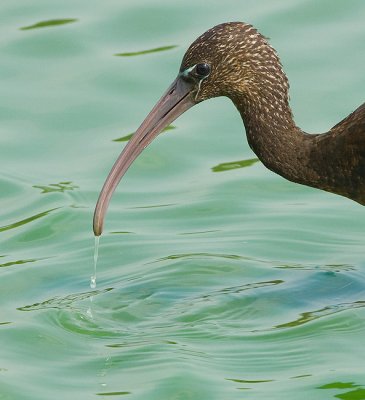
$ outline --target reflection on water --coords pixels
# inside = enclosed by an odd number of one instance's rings
[[[220,231],[218,230],[205,230],[207,231],[203,231],[187,232],[180,233],[178,234],[183,236],[186,235],[202,235],[210,233],[216,233]]]
[[[127,234],[135,234],[135,232],[125,231],[111,231],[110,234],[124,234],[122,235]]]
[[[42,193],[61,192],[73,190],[78,188],[80,187],[74,184],[70,181],[64,181],[56,184],[42,185],[33,185],[33,187],[42,190],[41,194]]]
[[[356,384],[353,382],[333,382],[325,385],[318,387],[318,389],[322,389],[333,390],[333,393],[337,389],[341,390],[348,389],[354,389],[347,392],[342,393],[338,393],[338,390],[335,392],[334,397],[345,400],[365,400],[365,387],[362,385]]]
[[[261,383],[272,382],[275,381],[271,379],[263,380],[246,380],[240,379],[226,378],[226,380],[238,383],[247,383],[252,384]]]
[[[158,208],[162,208],[175,206],[176,204],[172,203],[174,204],[156,204],[152,205],[142,206],[129,207],[129,209],[143,209]]]
[[[226,254],[204,253],[188,253],[186,254],[174,254],[161,258],[155,262],[171,260],[192,258],[196,259],[197,258],[217,258],[239,260],[244,259],[246,258],[238,255],[230,254]]]
[[[286,328],[299,326],[308,322],[330,315],[334,314],[351,309],[361,308],[365,307],[365,301],[356,301],[352,303],[347,303],[337,304],[325,307],[319,310],[307,312],[302,313],[300,317],[297,320],[275,326],[276,329]]]
[[[72,23],[78,21],[78,19],[70,18],[66,18],[68,19],[55,19],[43,21],[34,24],[29,26],[26,26],[19,29],[21,30],[29,30],[33,29],[50,27],[67,24]]]
[[[246,379],[225,378],[225,380],[235,383],[239,384],[241,386],[236,387],[237,390],[249,390],[253,388],[254,386],[264,384],[264,385],[271,382],[275,382],[275,380],[271,379],[262,379],[258,380]]]
[[[33,311],[46,309],[53,308],[59,309],[70,308],[76,303],[76,304],[81,301],[113,290],[112,288],[108,288],[101,290],[96,290],[87,292],[72,294],[62,297],[57,296],[47,300],[29,305],[16,308],[20,311]]]
[[[115,56],[129,57],[130,56],[136,56],[148,54],[158,52],[170,50],[175,48],[179,46],[176,45],[171,45],[167,46],[163,46],[151,49],[144,50],[140,51],[130,52],[124,52],[115,54]]]
[[[115,139],[113,139],[113,141],[118,142],[122,142],[129,141],[134,134],[136,132],[133,132],[129,134],[119,138]],[[176,127],[172,125],[168,125],[168,126],[164,128],[161,132],[161,133],[175,129]]]
[[[284,283],[284,281],[282,280],[272,280],[274,281],[269,281],[257,282],[246,284],[238,286],[225,288],[218,290],[220,291],[213,292],[207,295],[203,296],[203,298],[216,297],[214,296],[225,294],[238,294],[244,291],[249,290],[265,287],[268,287],[278,285]]]
[[[31,263],[42,260],[43,259],[27,259],[23,260],[20,260],[7,262],[2,264],[0,264],[0,268],[5,267],[20,265],[24,264]]]
[[[280,265],[279,265],[274,268],[283,269],[288,269],[309,270],[313,270],[324,271],[328,272],[333,273],[348,271],[353,271],[357,269],[354,266],[346,264],[333,264],[317,265],[293,263],[291,264],[286,263],[288,264]]]
[[[251,166],[258,162],[260,160],[257,158],[254,158],[250,159],[237,161],[227,162],[219,164],[211,168],[213,172],[222,172],[234,169],[243,168]]]
[[[32,216],[16,222],[10,224],[5,226],[0,227],[0,232],[20,227],[21,226],[29,223],[33,221],[46,216],[56,210],[60,209],[62,207],[56,207],[40,213],[36,214]]]

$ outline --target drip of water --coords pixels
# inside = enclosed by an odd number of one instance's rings
[[[91,276],[90,283],[90,287],[93,289],[97,288],[96,287],[96,276],[95,274]]]
[[[94,273],[91,277],[90,282],[90,287],[93,289],[97,288],[96,287],[96,272],[98,256],[99,244],[100,236],[95,236],[95,240],[94,255]]]

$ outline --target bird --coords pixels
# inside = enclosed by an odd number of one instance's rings
[[[177,77],[141,124],[116,161],[109,174],[100,193],[94,212],[93,229],[95,236],[101,236],[104,220],[110,199],[120,180],[132,163],[142,151],[161,131],[189,108],[207,99],[222,96],[228,97],[237,109],[243,121],[249,146],[266,167],[290,181],[340,195],[365,205],[365,103],[325,133],[306,133],[295,124],[289,101],[289,83],[277,53],[266,37],[250,24],[242,22],[227,22],[215,26],[198,37],[190,46],[183,57]]]

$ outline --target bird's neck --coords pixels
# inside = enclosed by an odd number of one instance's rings
[[[232,99],[241,115],[245,126],[248,142],[251,148],[267,168],[292,181],[304,184],[310,184],[313,178],[310,166],[308,161],[309,159],[313,135],[308,135],[296,126],[288,101],[288,97],[279,92],[263,93],[261,90],[261,95],[255,94],[251,96],[243,95]]]

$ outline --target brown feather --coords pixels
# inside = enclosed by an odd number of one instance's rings
[[[202,62],[211,64],[212,71],[208,79],[204,80],[196,98],[197,102],[219,96],[227,96],[233,101],[243,119],[249,144],[265,166],[289,180],[345,196],[365,205],[365,103],[327,132],[322,134],[307,134],[296,126],[289,103],[289,84],[278,56],[265,37],[249,24],[238,22],[232,22],[218,25],[201,35],[189,48],[182,61],[181,71]]]

